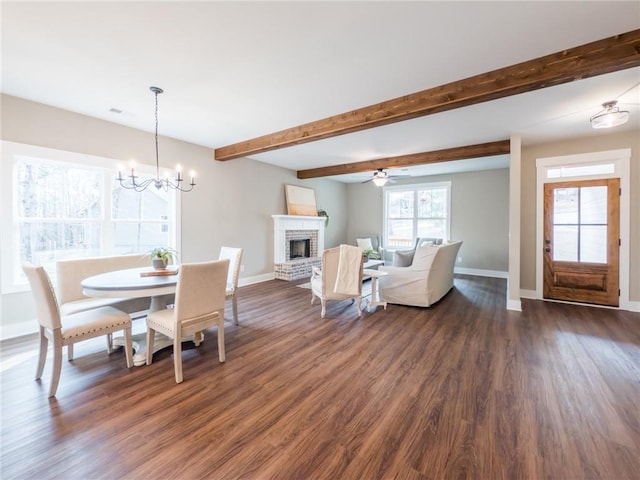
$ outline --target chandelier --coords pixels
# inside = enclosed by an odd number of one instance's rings
[[[620,111],[619,107],[617,107],[617,101],[610,101],[602,104],[603,110],[591,118],[590,120],[592,127],[596,129],[605,128],[609,128],[624,124],[629,120],[629,111]]]
[[[158,190],[162,189],[166,191],[174,189],[184,192],[188,192],[192,190],[195,185],[195,172],[190,171],[190,182],[187,186],[183,184],[184,180],[180,165],[176,166],[176,178],[172,179],[168,177],[164,178],[160,178],[160,172],[158,150],[158,94],[163,93],[163,89],[151,85],[150,90],[155,96],[155,142],[156,164],[156,177],[147,179],[142,181],[138,181],[139,178],[135,171],[135,163],[131,161],[131,167],[129,175],[123,176],[122,168],[119,168],[118,177],[119,183],[123,188],[135,190],[137,192],[141,192],[147,189],[150,185],[154,185]]]

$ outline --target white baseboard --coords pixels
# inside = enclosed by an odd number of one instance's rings
[[[507,299],[506,309],[509,310],[522,312],[521,301],[519,300],[513,300]]]
[[[275,279],[275,272],[270,272],[272,273],[263,274],[255,276],[242,278],[238,279],[238,286],[243,286],[250,285],[267,281]]]
[[[534,290],[521,289],[520,292],[520,296],[521,298],[534,299],[538,299],[537,292]]]
[[[35,333],[39,332],[38,331],[38,322],[35,319],[31,320],[17,323],[13,323],[8,325],[2,325],[0,329],[0,340],[8,339]]]
[[[640,302],[634,301],[628,301],[625,306],[621,306],[621,308],[624,307],[624,309],[633,312],[640,312]]]
[[[464,268],[460,267],[454,267],[454,273],[459,274],[471,275],[487,277],[500,278],[508,278],[508,272],[500,271],[489,270],[477,269]]]

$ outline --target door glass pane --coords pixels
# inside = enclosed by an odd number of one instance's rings
[[[553,243],[552,252],[554,261],[570,261],[574,262],[578,261],[578,226],[569,226],[557,225],[553,227]]]
[[[580,195],[580,216],[582,224],[607,224],[607,186],[594,186],[592,187],[582,187]]]
[[[578,188],[554,188],[553,223],[556,224],[578,224]]]
[[[580,233],[580,262],[601,263],[607,263],[607,226],[582,226]]]

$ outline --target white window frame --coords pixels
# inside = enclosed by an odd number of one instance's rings
[[[417,191],[432,188],[446,187],[447,193],[447,216],[445,222],[445,238],[442,240],[449,240],[451,232],[451,181],[444,181],[440,182],[435,182],[416,184],[405,184],[394,186],[383,186],[383,246],[388,250],[393,251],[394,249],[387,245],[388,216],[387,212],[388,208],[388,196],[389,192],[406,191],[413,191],[415,196]],[[413,229],[414,241],[417,237],[417,210],[414,203]]]
[[[27,157],[68,164],[75,163],[89,168],[94,167],[113,172],[115,177],[118,171],[118,165],[124,161],[102,157],[35,146],[6,141],[1,141],[2,155],[2,161],[0,168],[0,289],[2,294],[21,292],[29,290],[28,282],[15,282],[17,269],[21,268],[19,256],[15,254],[16,250],[17,235],[14,191],[15,163],[22,157]],[[110,182],[106,180],[104,184],[103,207],[102,219],[95,221],[103,223],[101,245],[102,255],[109,255],[113,253],[110,249],[113,243],[112,232],[111,206]],[[169,246],[180,251],[180,195],[176,194],[169,214],[175,218],[174,228],[169,235]],[[137,165],[136,170],[141,173],[156,176],[155,166]],[[161,169],[161,175],[165,175],[170,170]],[[123,219],[117,222],[124,222],[128,221]],[[54,271],[49,274],[54,275]]]
[[[620,291],[619,308],[630,311],[631,305],[629,298],[630,230],[630,170],[631,148],[621,149],[536,159],[537,183],[536,204],[536,298],[543,300],[543,256],[544,184],[563,182],[568,180],[575,181],[598,179],[619,178],[621,191],[620,200],[620,237],[621,241],[619,261],[619,285]],[[596,173],[592,175],[572,175],[550,176],[548,172],[567,167],[569,172],[576,167],[596,167],[601,165],[613,165],[613,169],[609,169],[609,173]]]

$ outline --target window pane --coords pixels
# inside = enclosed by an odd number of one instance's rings
[[[21,261],[52,266],[57,260],[100,255],[100,244],[101,232],[99,223],[88,222],[84,223],[44,222],[33,221],[35,222],[19,222],[20,254]]]
[[[418,211],[417,216],[421,218],[428,218],[432,217],[443,218],[446,216],[447,199],[447,192],[446,188],[433,188],[435,189],[422,190],[418,191]]]
[[[607,226],[582,226],[580,234],[580,262],[601,263],[607,263]]]
[[[578,226],[553,226],[553,261],[578,261]]]
[[[592,187],[582,187],[580,194],[580,202],[581,224],[607,224],[607,186],[596,186]]]
[[[149,251],[155,247],[169,245],[169,234],[165,224],[157,223],[131,222],[118,222],[113,224],[114,240],[114,247],[115,253],[119,254],[141,252]]]
[[[413,227],[413,220],[399,220],[389,219],[387,225],[387,248],[406,247],[412,247],[414,242]]]
[[[391,218],[412,218],[414,213],[414,191],[400,191],[398,192],[392,191],[388,193],[387,215]]]
[[[554,188],[553,223],[556,224],[578,224],[578,188]]]
[[[611,174],[615,172],[615,165],[611,163],[606,164],[586,165],[571,166],[553,167],[547,169],[547,178],[571,177],[593,175]]]
[[[54,162],[46,163],[33,159],[26,158],[19,160],[16,164],[16,173],[18,201],[18,217],[23,218],[86,218],[97,219],[101,217],[102,211],[101,195],[103,183],[103,175],[99,170],[87,168],[80,168],[69,164]]]
[[[428,219],[424,220],[418,220],[417,225],[417,237],[425,237],[446,238],[446,227],[444,219]]]
[[[112,193],[112,219],[129,219],[158,220],[167,219],[169,212],[169,192],[151,186],[142,192],[138,192],[120,187],[117,182],[113,182]]]

